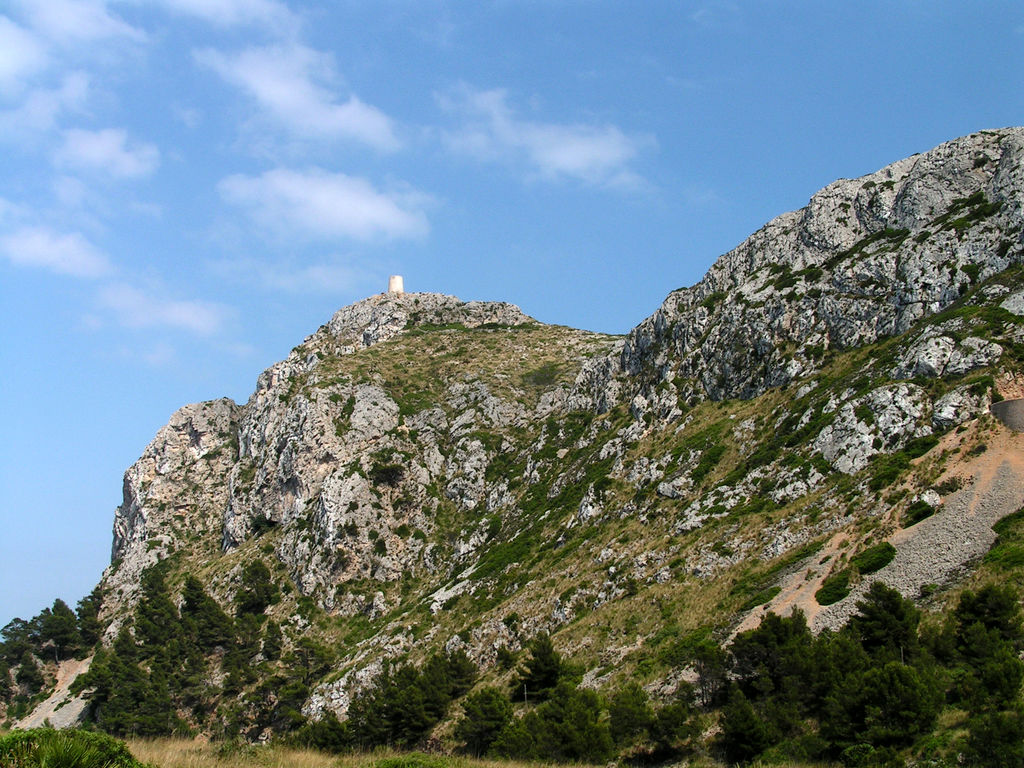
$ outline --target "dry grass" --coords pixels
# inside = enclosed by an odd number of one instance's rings
[[[378,765],[394,768],[505,768],[546,768],[551,765],[560,768],[587,768],[586,764],[578,763],[569,764],[469,758],[462,756],[427,755],[420,753],[406,753],[384,750],[367,753],[334,756],[318,752],[278,746],[249,746],[227,747],[223,744],[173,739],[129,740],[128,746],[137,759],[157,768],[373,768]],[[833,764],[816,763],[766,762],[755,761],[750,768],[830,768]],[[722,764],[705,757],[700,757],[673,765],[677,768],[724,768]]]
[[[158,739],[154,740],[131,740],[127,742],[130,750],[140,761],[161,768],[252,768],[256,766],[263,768],[324,768],[337,765],[338,761],[329,755],[308,750],[301,750],[276,747],[245,747],[229,748],[223,744],[177,739]]]
[[[460,756],[436,756],[414,755],[383,750],[367,753],[336,756],[314,751],[278,746],[237,746],[179,739],[157,739],[153,740],[128,740],[128,746],[137,759],[156,768],[369,768],[383,761],[394,764],[400,760],[411,768],[418,768],[443,764],[447,768],[536,768],[547,764],[515,761],[478,760]]]

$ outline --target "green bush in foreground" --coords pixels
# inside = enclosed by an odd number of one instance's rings
[[[103,733],[77,730],[60,731],[46,728],[23,731],[14,731],[0,737],[0,764],[5,768],[144,768],[143,764],[134,758],[124,743]]]

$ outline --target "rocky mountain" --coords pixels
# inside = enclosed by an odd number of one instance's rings
[[[985,564],[979,561],[996,540],[990,526],[1024,504],[1022,440],[987,414],[992,400],[1024,395],[1024,128],[974,133],[855,180],[839,180],[814,195],[804,209],[779,216],[719,260],[698,285],[671,292],[658,310],[623,338],[539,323],[509,304],[469,302],[438,294],[381,294],[346,307],[261,376],[247,404],[215,400],[179,409],[124,476],[124,499],[115,516],[112,563],[102,577],[107,644],[134,625],[144,574],[158,563],[179,605],[186,576],[197,577],[222,608],[233,611],[253,562],[263,563],[281,597],[260,615],[280,626],[285,649],[312,637],[332,649],[332,663],[310,682],[303,712],[346,714],[351,698],[391,658],[424,659],[433,649],[464,650],[491,681],[509,675],[504,661],[542,630],[581,667],[582,685],[605,690],[635,678],[657,695],[692,673],[674,650],[696,635],[725,639],[767,613],[802,608],[815,628],[839,626],[876,578],[940,610]],[[872,571],[857,558],[888,543],[887,562]]]

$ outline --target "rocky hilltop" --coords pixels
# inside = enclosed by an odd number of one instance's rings
[[[664,382],[687,398],[750,398],[816,371],[825,352],[873,344],[876,340],[905,332],[921,319],[945,309],[972,287],[1019,260],[1024,167],[1021,129],[976,133],[898,162],[857,180],[838,180],[814,195],[806,208],[777,217],[716,263],[700,283],[671,293],[658,311],[630,333],[621,358],[621,369],[654,385]],[[949,349],[942,355],[975,356],[978,350]]]
[[[1024,468],[1009,460],[1022,441],[986,414],[993,399],[1020,394],[1024,341],[1024,128],[974,133],[856,180],[838,180],[813,196],[806,208],[778,217],[717,261],[700,284],[672,292],[658,310],[623,338],[538,323],[510,304],[469,302],[434,294],[378,295],[345,308],[262,375],[245,405],[222,400],[187,406],[176,413],[125,475],[123,503],[115,515],[113,561],[102,579],[108,643],[134,622],[143,578],[159,562],[172,595],[194,576],[227,611],[239,603],[251,564],[263,563],[281,599],[260,615],[281,628],[284,648],[297,648],[311,636],[333,649],[330,668],[311,681],[303,712],[346,714],[351,698],[389,658],[421,659],[433,649],[463,649],[491,682],[509,674],[502,662],[542,630],[582,666],[583,685],[600,689],[638,678],[656,695],[690,674],[675,649],[689,636],[725,638],[772,610],[804,609],[816,627],[839,625],[874,578],[939,607],[980,567],[978,560],[995,537],[947,535],[981,505],[987,527],[1024,503],[1008,486],[1024,481]],[[258,723],[260,681],[251,679],[238,694],[237,721]],[[857,555],[887,541],[896,553],[869,576]],[[814,594],[837,579],[844,584],[828,607]],[[272,660],[256,655],[260,676],[275,674]],[[939,566],[928,559],[938,545],[945,553]],[[196,725],[212,728],[208,708]]]

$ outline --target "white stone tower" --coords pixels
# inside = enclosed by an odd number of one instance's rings
[[[388,286],[388,293],[395,294],[403,294],[404,290],[403,277],[400,275],[393,275],[389,277]]]

